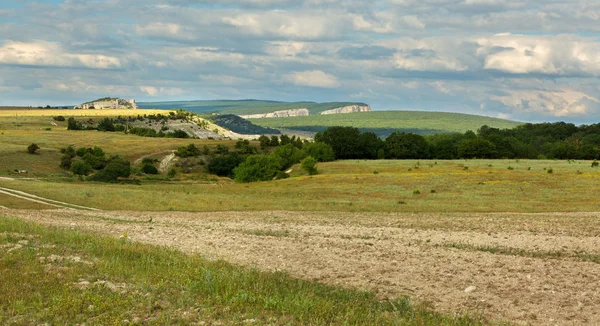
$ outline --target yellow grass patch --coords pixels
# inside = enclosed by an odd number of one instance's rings
[[[85,110],[63,109],[24,109],[22,110],[0,110],[0,117],[14,117],[25,116],[29,117],[34,116],[83,116],[87,117],[106,116],[134,116],[148,114],[159,114],[168,115],[171,110],[164,110],[152,109],[148,110],[144,109],[121,109],[99,110]]]

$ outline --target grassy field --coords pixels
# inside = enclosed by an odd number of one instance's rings
[[[258,119],[249,119],[255,124],[267,127],[293,129],[311,131],[321,131],[330,126],[348,126],[360,128],[369,131],[373,131],[380,135],[388,134],[395,130],[399,130],[423,134],[430,134],[442,132],[465,132],[469,130],[475,131],[484,125],[501,129],[514,128],[522,123],[518,122],[488,117],[466,114],[439,112],[409,111],[371,111],[373,112],[354,113],[330,115],[317,115],[301,117]]]
[[[289,325],[300,324],[323,325],[333,324],[362,325],[420,325],[424,324],[469,325],[479,321],[462,317],[450,317],[434,313],[422,307],[415,307],[406,299],[381,302],[371,293],[343,289],[294,279],[282,273],[266,273],[234,266],[221,261],[211,262],[199,256],[187,256],[179,251],[132,242],[126,236],[120,239],[95,236],[75,231],[44,227],[0,214],[0,274],[2,279],[11,282],[0,282],[0,324],[73,324],[80,323],[103,324],[192,324],[197,323],[222,324]]]
[[[326,110],[357,104],[364,104],[355,102],[332,102],[326,103],[304,102],[284,102],[272,101],[250,100],[210,100],[206,101],[189,101],[167,102],[144,102],[138,103],[140,108],[155,109],[153,108],[170,110],[177,109],[182,109],[198,113],[212,113],[214,112],[240,115],[268,113],[276,111],[294,109],[307,108],[313,115]]]
[[[62,109],[6,109],[4,110],[0,110],[0,117],[10,117],[14,118],[25,117],[52,117],[61,115],[67,117],[71,116],[75,117],[122,116],[134,116],[146,114],[156,114],[160,113],[164,115],[172,110],[137,110],[125,109],[103,110],[84,110]]]
[[[86,182],[63,182],[44,180],[0,180],[0,186],[29,192],[44,197],[80,205],[112,210],[164,211],[170,210],[193,211],[296,210],[305,211],[392,212],[540,212],[563,211],[597,211],[600,207],[600,198],[595,195],[600,189],[600,168],[591,168],[591,162],[490,160],[448,161],[356,161],[352,160],[318,164],[319,174],[314,176],[304,175],[296,165],[290,179],[246,184],[238,184],[226,179],[215,181],[165,181],[161,182],[143,181],[141,185],[101,184]]]

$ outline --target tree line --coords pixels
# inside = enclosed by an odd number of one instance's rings
[[[470,131],[463,133],[439,134],[427,136],[423,136],[411,133],[394,132],[384,139],[379,138],[372,132],[362,132],[358,129],[353,127],[331,127],[315,136],[315,141],[326,143],[333,149],[336,159],[467,159],[474,158],[489,159],[512,158],[527,159],[581,159],[594,160],[600,157],[600,124],[576,126],[570,123],[558,122],[554,123],[524,124],[512,129],[501,129],[483,126],[476,132]]]

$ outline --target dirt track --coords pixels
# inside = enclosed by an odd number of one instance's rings
[[[600,213],[510,214],[420,214],[257,212],[184,213],[180,212],[90,212],[66,210],[30,211],[2,210],[0,214],[15,215],[42,223],[96,231],[115,236],[127,235],[134,240],[155,244],[173,246],[190,253],[199,253],[211,259],[221,258],[228,261],[267,270],[284,270],[294,276],[332,284],[376,290],[382,297],[407,295],[417,301],[429,303],[438,311],[480,313],[491,320],[502,320],[525,324],[600,324]]]

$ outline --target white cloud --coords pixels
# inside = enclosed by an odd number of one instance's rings
[[[600,75],[600,43],[596,40],[569,35],[547,36],[530,36],[506,34],[499,34],[489,38],[483,38],[478,40],[480,47],[477,53],[485,55],[484,69],[492,69],[515,74],[524,74],[535,73],[555,75]]]
[[[318,70],[314,70],[310,71],[294,72],[285,76],[285,80],[296,85],[323,88],[334,88],[339,86],[340,84],[338,80],[334,75],[328,74],[322,71]]]
[[[0,49],[0,64],[48,67],[55,67],[78,68],[82,67],[94,69],[114,69],[121,68],[121,61],[116,57],[97,54],[70,53],[65,51],[59,43],[43,41],[23,42],[7,41]]]
[[[540,114],[545,116],[562,117],[584,116],[589,113],[591,108],[600,104],[600,100],[582,92],[571,89],[563,88],[565,89],[551,90],[507,90],[507,95],[496,96],[492,96],[491,99],[499,101],[516,113]]]

